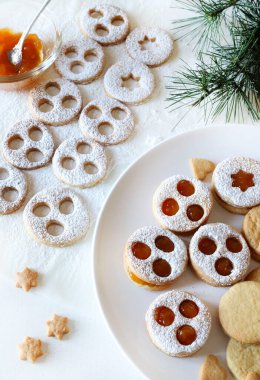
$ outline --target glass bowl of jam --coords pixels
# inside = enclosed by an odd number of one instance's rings
[[[42,13],[32,28],[24,43],[23,52],[23,61],[21,66],[18,71],[11,65],[7,58],[7,51],[11,49],[18,41],[23,31],[24,31],[39,9],[42,3],[37,0],[7,0],[0,2],[0,90],[18,90],[32,85],[52,64],[56,59],[60,51],[62,39],[61,33],[56,24],[54,17],[48,8]]]

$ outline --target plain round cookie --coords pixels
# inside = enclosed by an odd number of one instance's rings
[[[126,47],[129,54],[132,58],[145,64],[151,67],[155,67],[161,65],[168,59],[172,52],[173,48],[173,42],[169,34],[165,31],[159,28],[153,27],[138,27],[131,31],[126,40]],[[151,49],[147,49],[145,45],[149,43],[151,45]]]
[[[88,213],[83,203],[78,195],[72,190],[60,187],[58,188],[47,188],[39,192],[30,199],[24,210],[23,217],[26,228],[33,238],[39,242],[51,246],[62,247],[70,245],[79,240],[85,235],[89,227],[89,218]]]
[[[86,36],[90,37],[100,43],[100,44],[105,46],[118,44],[125,40],[126,37],[129,32],[129,22],[126,13],[119,8],[115,6],[107,4],[96,4],[89,8],[83,7],[80,16],[80,24],[81,32]]]
[[[220,364],[218,358],[214,355],[208,355],[205,360],[201,368],[199,380],[226,380],[227,378],[227,373],[225,369]]]
[[[254,372],[260,374],[260,345],[244,344],[239,342],[234,339],[230,339],[227,347],[226,356],[228,366],[231,371],[238,380],[247,380],[247,376],[249,372]]]
[[[79,121],[79,126],[81,131],[85,136],[94,140],[104,145],[111,145],[120,143],[126,140],[132,133],[135,127],[133,115],[130,109],[118,101],[107,97],[98,99],[92,101],[85,106],[81,113]],[[107,134],[106,131],[112,129],[111,133]]]
[[[150,69],[145,65],[140,62],[130,59],[126,59],[128,60],[118,62],[110,67],[107,71],[104,77],[104,85],[106,93],[111,97],[116,99],[126,104],[135,105],[142,103],[147,100],[151,95],[154,89],[155,83],[154,77]],[[128,80],[136,81],[139,86],[132,90],[124,85]]]
[[[104,65],[104,53],[102,48],[97,42],[92,39],[88,38],[76,38],[78,39],[71,40],[65,43],[62,47],[60,54],[55,62],[55,67],[58,73],[63,77],[75,83],[79,83],[83,84],[92,82],[99,77],[103,69]],[[76,72],[75,68],[79,68]]]
[[[55,79],[46,81],[45,83],[40,84],[31,90],[29,97],[29,104],[32,115],[34,118],[48,125],[63,125],[68,123],[74,119],[79,113],[82,107],[82,98],[78,87],[73,83],[65,79],[57,78]]]
[[[190,258],[193,269],[200,278],[207,283],[214,286],[229,286],[239,281],[244,278],[248,269],[250,262],[250,252],[246,242],[242,235],[240,234],[228,225],[223,223],[211,223],[200,227],[196,233],[193,236],[190,242],[189,249]]]
[[[219,307],[219,316],[221,324],[226,334],[242,343],[249,343],[251,344],[260,343],[260,321],[259,317],[260,313],[260,283],[252,281],[245,281],[234,285],[224,294],[220,300]]]
[[[260,206],[256,207],[252,208],[245,216],[243,223],[243,232],[246,239],[249,245],[252,250],[252,255],[255,260],[260,261]]]
[[[160,295],[152,302],[147,311],[145,318],[147,329],[150,337],[154,345],[167,355],[178,357],[185,357],[193,355],[196,352],[206,343],[210,332],[211,324],[211,316],[207,307],[199,298],[192,294],[187,292],[173,290]],[[183,328],[187,328],[194,333],[192,341],[188,342],[182,340],[182,332]]]
[[[74,138],[68,139],[62,142],[55,152],[53,159],[53,172],[60,180],[69,185],[84,188],[93,186],[102,180],[106,173],[108,164],[106,154],[104,148],[99,144],[93,140],[82,137],[83,138]]]
[[[3,154],[5,159],[14,166],[21,169],[34,169],[42,167],[48,164],[53,156],[54,148],[54,142],[51,134],[44,124],[38,121],[32,119],[28,119],[19,122],[12,126],[4,137],[3,148]]]
[[[260,267],[259,267],[255,269],[248,273],[248,274],[245,279],[247,281],[253,281],[260,282]]]
[[[0,215],[8,214],[13,212],[20,208],[23,204],[27,193],[27,183],[26,179],[24,175],[21,171],[14,167],[10,165],[1,159],[0,160]]]

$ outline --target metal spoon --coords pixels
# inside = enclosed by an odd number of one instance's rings
[[[17,44],[9,51],[7,53],[9,61],[17,70],[19,69],[22,63],[22,51],[24,43],[25,40],[32,27],[40,15],[46,7],[50,2],[52,0],[46,0],[28,27],[22,34]]]

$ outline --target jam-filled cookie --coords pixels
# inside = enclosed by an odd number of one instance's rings
[[[214,190],[216,195],[216,198],[222,206],[231,212],[241,214],[246,214],[251,208],[260,204],[260,162],[251,158],[241,157],[235,157],[226,159],[217,165],[213,173],[212,181]]]
[[[124,262],[126,271],[132,281],[139,286],[143,286],[151,290],[161,290],[169,285],[178,277],[183,273],[186,267],[188,258],[185,244],[182,240],[172,233],[153,226],[149,226],[138,229],[131,235],[127,242],[125,251]]]
[[[246,274],[250,261],[250,252],[246,242],[243,236],[227,225],[222,223],[213,223],[200,227],[199,229],[192,238],[190,243],[189,250],[191,263],[195,271],[200,278],[207,283],[214,286],[229,286],[241,280]]]
[[[193,231],[206,222],[212,209],[213,201],[211,193],[207,186],[199,180],[182,175],[174,175],[161,183],[155,192],[153,199],[153,208],[154,214],[159,223],[163,228],[168,229],[174,232],[185,233]]]
[[[180,357],[191,356],[201,348],[207,340],[210,332],[211,324],[211,315],[206,305],[201,300],[191,293],[173,290],[159,296],[153,301],[148,310],[145,318],[148,331],[151,339],[155,346],[165,353],[171,356]]]

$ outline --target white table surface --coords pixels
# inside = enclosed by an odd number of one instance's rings
[[[0,379],[11,380],[83,380],[87,379],[94,380],[111,379],[140,380],[144,379],[143,375],[131,364],[115,342],[107,327],[100,310],[94,287],[91,246],[95,221],[105,199],[117,178],[137,157],[162,140],[175,134],[204,126],[201,113],[194,109],[172,132],[172,129],[184,112],[169,113],[165,103],[167,76],[174,72],[181,64],[180,57],[192,64],[193,58],[191,48],[184,43],[175,44],[175,51],[169,62],[159,68],[153,69],[157,82],[156,89],[150,102],[132,108],[136,122],[136,132],[126,143],[107,149],[110,159],[110,168],[108,176],[103,183],[91,189],[77,191],[83,198],[90,210],[92,223],[91,229],[85,239],[71,247],[60,249],[47,247],[34,242],[26,233],[22,220],[23,208],[14,214],[0,217]],[[128,13],[132,28],[138,25],[156,26],[171,30],[171,20],[184,16],[184,13],[171,7],[176,4],[174,0],[114,0],[108,2],[122,7]],[[0,105],[0,140],[14,122],[29,117],[28,102],[28,92],[1,92]],[[51,6],[64,30],[64,41],[78,34],[77,16],[83,4],[94,5],[94,1],[70,0],[53,0]],[[34,365],[19,360],[17,346],[27,335],[42,339],[46,355]],[[60,182],[55,178],[50,165],[48,167],[26,173],[30,186],[28,198],[41,189],[51,184],[60,186]],[[70,317],[71,332],[61,341],[46,336],[45,322],[54,313]],[[15,272],[22,270],[26,265],[40,272],[39,286],[27,293],[15,287]],[[81,136],[76,122],[66,126],[50,128],[57,146],[65,137]],[[96,97],[104,94],[102,78],[92,84],[80,87],[85,104]],[[126,54],[124,44],[118,46],[105,48],[106,60],[106,68]],[[57,76],[52,68],[44,77]],[[224,118],[218,118],[217,123],[223,122]]]

